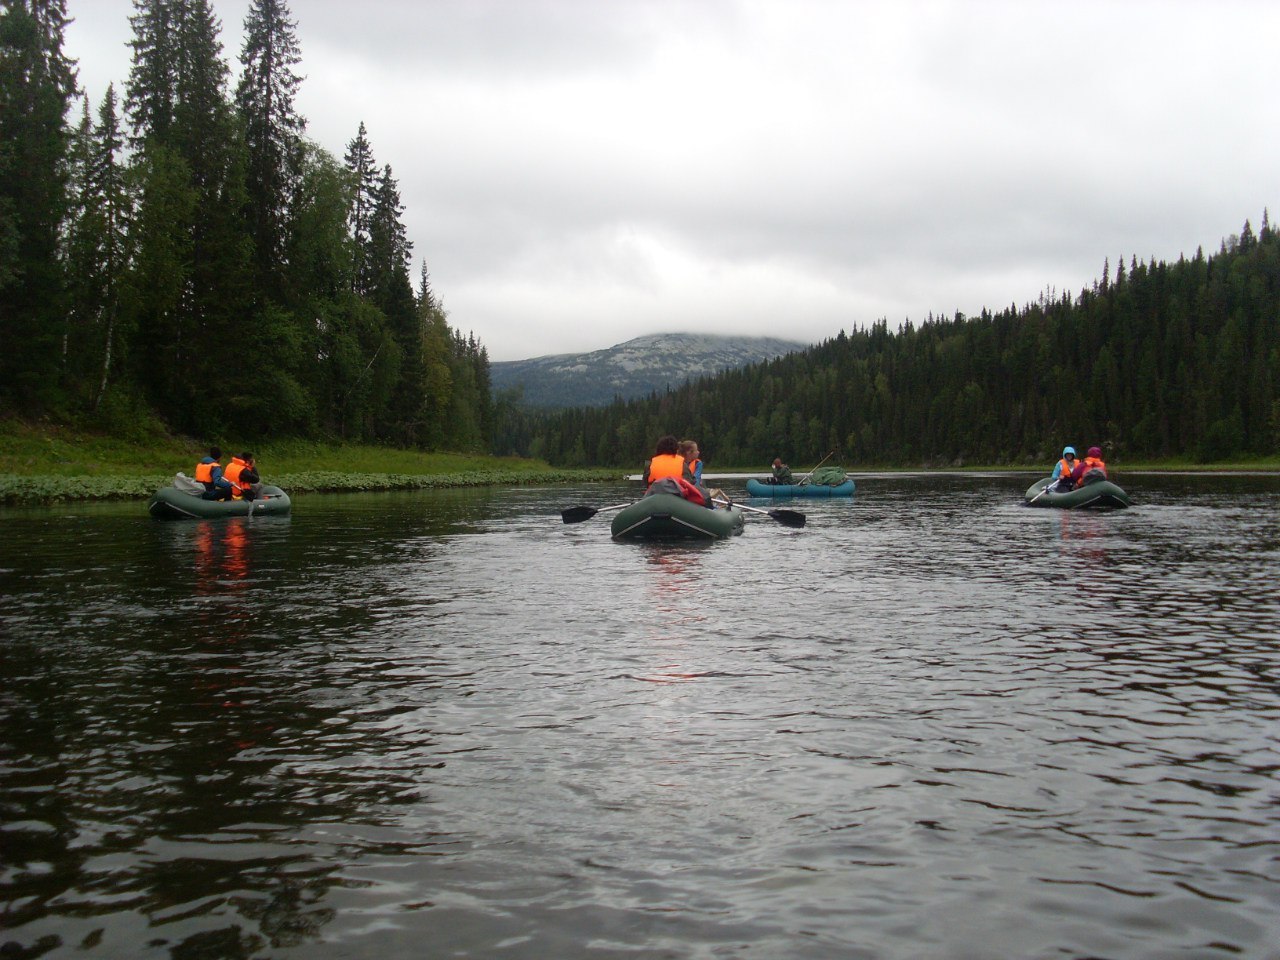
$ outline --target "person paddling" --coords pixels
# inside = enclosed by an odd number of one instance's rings
[[[1057,481],[1058,490],[1068,490],[1073,487],[1072,474],[1077,462],[1076,450],[1073,446],[1068,445],[1063,448],[1062,455],[1051,473],[1051,480]]]
[[[780,458],[775,458],[772,464],[772,475],[770,482],[776,485],[789,485],[793,483],[794,479],[789,466],[782,462]]]
[[[260,494],[261,487],[260,478],[256,470],[254,458],[250,452],[243,452],[237,456],[233,456],[231,461],[224,470],[224,476],[231,486],[233,498],[251,501],[257,498]]]

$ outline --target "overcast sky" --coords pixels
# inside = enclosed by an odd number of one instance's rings
[[[1025,304],[1050,287],[1077,293],[1100,276],[1104,262],[1213,252],[1248,219],[1257,230],[1265,207],[1280,217],[1280,2],[1232,0],[939,2],[803,0],[289,0],[303,56],[299,110],[308,120],[308,135],[340,159],[363,120],[378,164],[390,164],[400,185],[417,280],[423,259],[454,328],[476,333],[495,361],[597,349],[648,333],[679,331],[782,336],[813,343],[859,326]],[[70,0],[67,44],[95,110],[109,81],[122,92],[129,72],[132,0]],[[235,78],[249,0],[213,0]]]

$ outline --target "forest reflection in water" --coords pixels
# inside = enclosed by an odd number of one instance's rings
[[[613,544],[606,514],[580,525],[559,523],[563,506],[625,501],[627,485],[297,498],[293,518],[162,524],[121,506],[8,511],[0,562],[4,934],[15,955],[177,957],[505,956],[510,957],[1062,957],[1275,956],[1277,921],[1280,684],[1280,480],[1274,477],[1122,477],[1136,507],[1103,514],[1022,508],[1027,476],[861,475],[853,501],[790,501],[810,522],[794,530],[754,515],[741,538],[700,546]]]

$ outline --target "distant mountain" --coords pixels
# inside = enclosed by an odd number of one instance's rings
[[[643,336],[612,347],[588,353],[553,355],[518,361],[492,362],[490,370],[494,393],[522,385],[524,403],[529,406],[553,408],[608,405],[617,395],[627,400],[678,386],[689,380],[767,360],[804,349],[809,345],[775,338],[720,336],[676,333]]]

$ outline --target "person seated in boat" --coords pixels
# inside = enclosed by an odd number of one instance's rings
[[[789,466],[782,462],[780,458],[775,458],[772,464],[772,475],[768,482],[775,485],[789,485],[794,483],[794,479]]]
[[[659,492],[673,493],[698,504],[714,508],[709,496],[690,481],[686,460],[679,452],[679,443],[673,435],[661,437],[657,444],[655,456],[646,463],[643,478],[647,495]]]
[[[200,460],[195,469],[194,479],[204,485],[205,489],[202,499],[215,501],[231,499],[233,494],[232,486],[223,474],[223,470],[220,463],[222,453],[218,446],[212,446],[209,450],[209,454]]]
[[[681,440],[678,445],[678,451],[685,461],[686,473],[684,477],[696,485],[702,485],[703,462],[700,458],[700,452],[697,442],[692,440]]]
[[[646,489],[656,480],[667,478],[678,479],[686,479],[686,460],[678,451],[678,442],[675,436],[667,435],[660,438],[656,445],[655,454],[645,465],[643,479]]]
[[[1074,467],[1071,476],[1073,486],[1077,488],[1096,482],[1107,480],[1108,476],[1106,465],[1102,458],[1102,452],[1100,447],[1094,446],[1088,449],[1086,457]]]
[[[715,498],[725,499],[723,491],[718,488],[709,489],[703,482],[703,462],[700,458],[700,448],[695,440],[682,440],[678,446],[678,451],[685,460],[686,466],[685,479],[694,484],[704,496],[708,508],[715,509]]]
[[[1077,462],[1077,455],[1074,447],[1069,445],[1063,448],[1062,455],[1051,473],[1051,480],[1056,481],[1052,488],[1059,492],[1064,492],[1073,488],[1072,473]]]
[[[237,456],[233,456],[231,461],[223,471],[224,477],[231,485],[233,499],[256,500],[261,494],[261,483],[253,455],[248,452],[243,452]]]

